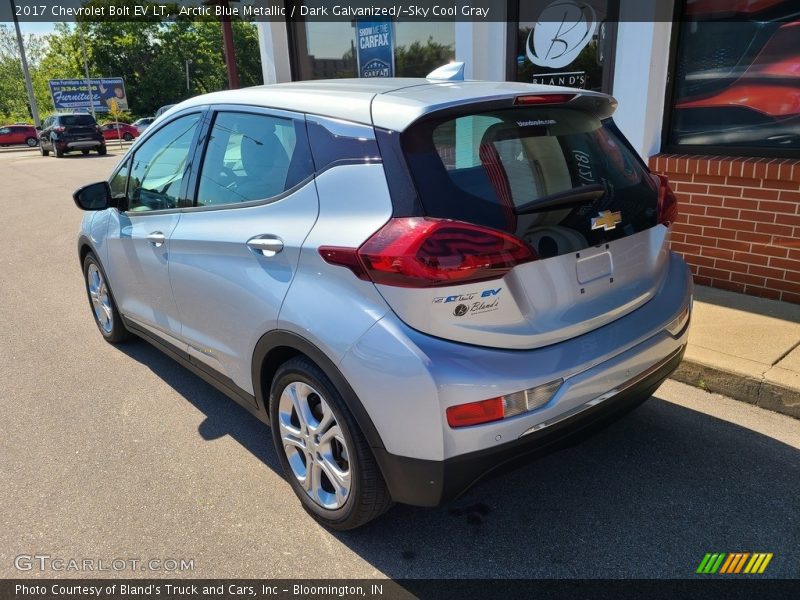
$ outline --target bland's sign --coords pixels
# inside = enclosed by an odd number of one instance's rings
[[[128,104],[123,78],[101,78],[99,79],[71,79],[49,80],[51,94],[56,111],[81,109],[90,110],[93,105],[95,112],[109,112],[115,108],[121,111],[128,110]]]
[[[394,77],[394,38],[393,25],[391,21],[367,21],[357,20],[356,25],[356,51],[359,77]]]

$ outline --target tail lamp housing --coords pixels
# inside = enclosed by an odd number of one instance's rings
[[[678,213],[678,207],[676,197],[670,186],[667,176],[659,174],[654,174],[654,180],[658,187],[657,214],[659,223],[668,227],[677,220]]]
[[[418,288],[454,285],[500,278],[517,265],[538,259],[534,250],[521,240],[507,233],[463,222],[423,217],[392,218],[358,248],[323,246],[318,249],[325,262],[348,268],[359,278],[381,284],[401,287]]]
[[[493,422],[520,415],[540,408],[548,403],[563,384],[564,380],[560,378],[559,379],[525,390],[507,395],[484,400],[451,406],[446,409],[446,416],[448,424],[451,428],[457,428],[471,426]]]

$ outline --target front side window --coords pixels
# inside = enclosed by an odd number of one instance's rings
[[[136,212],[178,208],[182,183],[188,171],[190,162],[194,149],[193,143],[200,120],[200,114],[196,113],[176,119],[164,126],[149,138],[136,152],[133,158],[128,193],[128,210]]]
[[[310,176],[313,170],[305,132],[304,122],[288,118],[239,112],[219,112],[214,122],[202,166],[197,195],[197,206],[217,206],[269,199],[281,194]]]
[[[126,161],[122,166],[121,165],[111,178],[109,182],[112,198],[125,198],[129,171],[130,161]]]

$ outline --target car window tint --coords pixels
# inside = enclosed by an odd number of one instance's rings
[[[192,144],[200,119],[200,114],[192,114],[174,120],[160,129],[143,144],[134,155],[128,192],[128,206],[130,211],[142,211],[174,208],[178,206],[181,184],[188,168],[192,150]]]
[[[256,114],[233,112],[220,112],[215,119],[202,167],[197,194],[197,206],[224,205],[266,199],[277,196],[311,175],[313,169],[303,122],[292,119]]]
[[[119,167],[112,177],[109,183],[110,184],[111,194],[113,198],[120,198],[125,196],[129,171],[130,161],[127,161]]]

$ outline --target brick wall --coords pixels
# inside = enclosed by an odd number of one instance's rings
[[[712,157],[660,154],[649,159],[651,171],[667,175],[678,199],[680,216],[673,229],[672,249],[682,254],[691,267],[696,283],[800,304],[800,161],[783,159]]]

